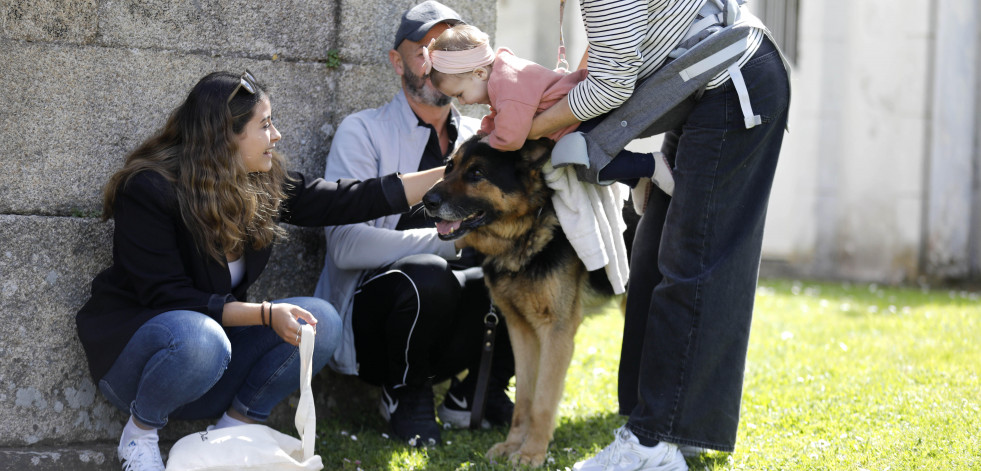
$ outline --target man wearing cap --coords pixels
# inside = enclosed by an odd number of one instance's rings
[[[327,243],[325,263],[315,294],[337,306],[344,320],[343,339],[331,362],[332,369],[345,374],[354,374],[368,382],[382,387],[380,409],[395,436],[417,446],[440,443],[440,430],[434,411],[433,383],[454,379],[438,414],[445,425],[468,426],[484,334],[484,318],[490,308],[490,300],[482,278],[478,254],[438,238],[433,221],[427,220],[421,210],[388,216],[365,223],[325,228]],[[401,77],[402,88],[391,101],[376,109],[363,110],[344,118],[334,136],[324,176],[331,181],[343,178],[366,179],[393,172],[404,173],[441,166],[450,153],[479,129],[479,120],[462,116],[450,103],[451,98],[437,91],[427,78],[421,77],[422,47],[452,25],[465,23],[455,11],[433,0],[418,4],[403,14],[389,58],[395,72]],[[486,396],[485,425],[509,424],[514,405],[505,392],[513,372],[513,358],[503,323],[496,328],[496,341]],[[465,370],[470,370],[462,382],[455,377]]]

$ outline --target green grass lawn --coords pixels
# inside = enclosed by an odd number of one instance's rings
[[[713,453],[689,461],[692,470],[981,470],[981,302],[977,293],[853,284],[762,280],[759,287],[745,379],[741,421],[735,454]],[[318,427],[318,450],[328,470],[505,470],[511,467],[489,461],[482,456],[487,449],[507,434],[504,428],[478,432],[446,430],[443,447],[415,450],[383,436],[386,426],[375,409],[377,397],[367,393],[362,397],[337,400]],[[591,312],[578,333],[576,351],[567,380],[558,424],[545,469],[563,469],[605,447],[625,419],[617,415],[616,379],[623,321],[616,302]]]

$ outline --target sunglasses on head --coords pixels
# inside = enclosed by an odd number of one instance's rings
[[[240,78],[239,82],[226,101],[226,104],[230,103],[234,96],[238,93],[239,89],[244,88],[249,93],[254,95],[257,91],[258,87],[256,84],[256,80],[252,73],[247,68]]]

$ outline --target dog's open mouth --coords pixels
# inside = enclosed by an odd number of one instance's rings
[[[473,213],[461,220],[452,221],[442,220],[436,222],[436,226],[439,238],[443,240],[452,240],[462,237],[473,229],[482,225],[485,214],[484,210]]]

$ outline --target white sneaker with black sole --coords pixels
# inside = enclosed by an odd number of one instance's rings
[[[615,440],[609,445],[592,458],[575,464],[572,468],[577,471],[688,471],[687,463],[676,445],[665,442],[660,442],[652,447],[647,447],[640,444],[638,438],[624,425],[615,432]]]

